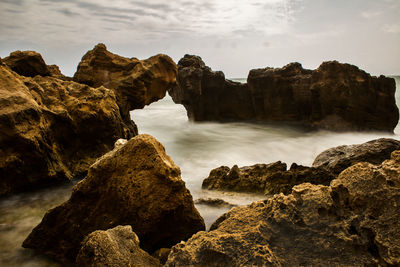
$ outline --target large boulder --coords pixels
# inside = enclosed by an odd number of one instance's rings
[[[94,87],[104,86],[113,90],[117,98],[117,102],[121,112],[122,117],[127,120],[130,120],[129,111],[135,109],[140,109],[147,105],[164,97],[167,90],[176,84],[177,67],[173,60],[166,55],[160,54],[145,60],[139,60],[135,58],[126,58],[109,52],[104,44],[98,44],[84,55],[73,78],[74,81]]]
[[[250,95],[246,84],[226,80],[224,74],[220,71],[214,72],[204,63],[200,57],[192,55],[185,55],[178,63],[178,85],[170,89],[169,92],[175,103],[183,104],[187,111],[188,119],[196,121],[210,121],[249,120],[253,118],[254,114]]]
[[[312,128],[319,128],[331,130],[375,130],[392,132],[397,124],[399,117],[399,112],[395,102],[395,79],[382,76],[375,77],[350,64],[342,64],[336,61],[323,62],[316,70],[303,69],[300,63],[291,63],[281,68],[273,68],[255,69],[250,71],[247,80],[247,84],[236,83],[226,80],[222,72],[214,72],[204,64],[200,57],[186,55],[178,63],[178,86],[173,88],[169,91],[175,103],[183,104],[187,110],[189,119],[197,121],[249,121],[294,123]]]
[[[115,141],[120,138],[129,138],[135,135],[135,129],[125,124],[120,115],[115,96],[112,90],[101,87],[95,89],[88,86],[69,81],[64,81],[50,77],[44,77],[37,75],[33,78],[20,76],[3,65],[0,69],[0,195],[32,189],[41,186],[70,180],[74,177],[84,175],[88,168],[99,156],[112,149]]]
[[[4,63],[11,69],[20,75],[28,77],[33,77],[37,75],[44,76],[48,76],[52,73],[40,54],[34,51],[14,51],[7,57],[3,59]]]
[[[180,169],[165,152],[164,148],[159,142],[149,135],[138,135],[130,140],[124,145],[118,146],[113,150],[103,156],[91,166],[86,177],[74,187],[71,197],[68,201],[47,212],[40,224],[34,228],[22,245],[27,248],[32,248],[61,261],[74,261],[80,248],[80,244],[86,235],[97,230],[104,230],[120,225],[130,225],[141,241],[141,248],[150,253],[160,248],[167,248],[181,241],[187,239],[197,232],[205,229],[204,221],[194,206],[192,197],[180,175]]]
[[[209,176],[203,181],[202,186],[204,189],[215,190],[220,190],[240,192],[262,193],[268,195],[280,193],[289,194],[293,186],[307,182],[315,184],[329,185],[329,184],[336,176],[323,168],[312,168],[295,164],[293,164],[288,171],[287,169],[287,165],[279,161],[268,164],[259,164],[239,168],[236,164],[231,168],[226,166],[222,166],[211,171]]]
[[[187,241],[174,246],[169,256],[166,266],[359,266],[373,265],[386,266],[400,266],[400,151],[394,151],[390,160],[385,161],[379,166],[363,163],[356,164],[343,171],[329,186],[315,185],[308,183],[295,186],[291,194],[286,196],[282,194],[276,195],[268,200],[255,202],[249,206],[234,208],[216,221],[208,232],[199,232]]]
[[[112,267],[128,266],[161,267],[159,260],[151,256],[139,247],[139,239],[135,233],[132,230],[131,226],[117,226],[117,227],[104,231],[99,230],[92,233],[87,236],[82,243],[82,246],[76,259],[76,266],[95,267],[101,267],[105,266]]]
[[[396,150],[400,150],[400,141],[394,139],[382,138],[356,145],[344,145],[328,149],[319,154],[315,159],[312,166],[318,168],[322,167],[337,175],[345,169],[350,166],[360,162],[368,162],[374,164],[380,164],[385,160],[390,158],[391,153]]]

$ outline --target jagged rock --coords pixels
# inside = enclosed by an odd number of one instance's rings
[[[34,78],[20,76],[5,66],[0,66],[0,195],[21,191],[33,189],[37,187],[69,180],[74,177],[83,175],[96,158],[113,148],[114,142],[120,138],[130,138],[135,134],[133,129],[126,125],[121,118],[114,94],[111,90],[101,87],[95,89],[88,86],[68,81],[64,81],[50,77],[35,76]]]
[[[50,71],[48,67],[40,54],[34,51],[14,51],[7,57],[3,59],[4,63],[8,66],[14,71],[20,75],[28,77],[33,77],[37,75],[44,76],[50,76]]]
[[[345,169],[350,166],[360,162],[368,162],[374,164],[380,164],[385,160],[390,158],[391,153],[396,150],[400,150],[400,141],[387,138],[381,138],[357,145],[344,145],[328,149],[319,154],[314,161],[312,166],[317,168],[322,167],[337,175]]]
[[[139,266],[152,267],[161,266],[160,262],[139,247],[139,239],[135,233],[132,230],[131,226],[117,226],[117,227],[104,231],[99,230],[92,233],[85,237],[80,250],[76,259],[76,266],[94,267],[96,266],[101,267],[106,266],[110,267],[131,266]]]
[[[348,168],[332,181],[330,186],[314,185],[307,183],[295,186],[291,195],[278,194],[267,200],[255,202],[248,206],[234,208],[216,221],[208,232],[199,232],[187,241],[179,243],[173,247],[165,266],[329,266],[400,266],[400,151],[394,151],[391,160],[384,161],[379,167],[366,163],[359,163]]]
[[[216,207],[234,207],[238,205],[232,204],[227,202],[222,199],[216,198],[217,199],[209,198],[203,199],[205,198],[199,198],[201,199],[197,199],[194,203],[196,204],[205,205]]]
[[[269,164],[259,164],[239,168],[236,164],[231,168],[224,166],[222,166],[211,171],[209,176],[203,182],[202,187],[205,189],[216,190],[225,190],[239,192],[244,192],[263,193],[268,195],[280,193],[289,194],[293,186],[299,184],[307,182],[315,184],[329,185],[330,181],[336,177],[333,174],[323,168],[312,168],[294,164],[287,171],[287,165],[280,161]]]
[[[234,83],[225,79],[223,72],[214,72],[204,64],[200,57],[187,55],[178,62],[178,86],[169,91],[175,103],[184,104],[190,119],[197,121],[252,121],[296,123],[307,127],[334,130],[366,130],[393,131],[399,119],[399,112],[395,102],[395,80],[384,76],[374,77],[354,66],[349,64],[342,64],[336,61],[323,62],[316,70],[303,69],[300,63],[291,63],[281,68],[275,68],[255,69],[250,71],[247,80],[247,84]]]
[[[93,50],[87,52],[83,57],[73,78],[74,81],[95,87],[102,86],[114,90],[121,113],[122,118],[130,120],[129,111],[141,108],[164,97],[168,89],[176,84],[177,67],[173,60],[166,55],[160,54],[145,60],[139,60],[135,58],[126,58],[109,52],[104,44],[97,44]]]
[[[104,230],[120,225],[131,225],[133,230],[139,237],[141,244],[141,248],[150,253],[160,248],[169,247],[192,236],[196,232],[205,229],[204,221],[194,206],[192,197],[180,175],[180,169],[165,152],[164,148],[159,142],[149,135],[139,135],[129,140],[124,146],[119,146],[96,161],[90,168],[86,177],[74,187],[71,197],[68,201],[47,212],[40,224],[34,228],[22,245],[27,248],[32,248],[61,261],[74,261],[80,248],[80,243],[86,235],[96,230]]]
[[[187,110],[188,118],[195,121],[205,121],[214,120],[218,121],[233,120],[249,120],[253,118],[254,114],[251,103],[251,98],[246,84],[226,80],[224,74],[220,71],[214,72],[208,67],[204,63],[200,57],[191,55],[185,55],[178,63],[178,85],[168,91],[175,103],[183,104]]]

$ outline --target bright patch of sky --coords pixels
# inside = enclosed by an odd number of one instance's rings
[[[83,54],[100,42],[105,43],[110,51],[129,57],[146,58],[158,53],[166,53],[177,62],[185,53],[201,55],[206,64],[216,70],[223,70],[227,77],[246,77],[249,69],[269,66],[280,67],[290,62],[298,61],[308,68],[315,68],[325,60],[337,60],[354,64],[373,74],[400,74],[400,0],[246,0],[178,0],[174,1],[152,0],[0,0],[0,57],[4,57],[14,50],[35,50],[41,53],[48,64],[56,64],[68,75],[73,75]]]

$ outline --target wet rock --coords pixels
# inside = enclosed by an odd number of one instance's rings
[[[211,171],[209,176],[203,182],[202,186],[204,189],[217,190],[225,190],[239,192],[263,193],[268,195],[280,193],[289,194],[293,186],[299,184],[307,182],[318,184],[329,185],[330,181],[336,177],[333,174],[323,168],[313,168],[292,164],[291,168],[288,171],[286,164],[279,161],[271,164],[258,164],[251,166],[246,166],[240,168],[236,165],[231,168],[224,166],[215,169]]]
[[[180,175],[180,169],[165,152],[164,148],[159,142],[149,135],[138,135],[130,140],[124,145],[116,148],[99,159],[91,166],[86,177],[74,187],[71,197],[68,201],[47,212],[40,224],[34,228],[22,245],[27,248],[31,248],[61,261],[74,261],[80,248],[80,244],[86,235],[97,230],[104,230],[120,225],[130,225],[141,241],[141,248],[151,254],[159,248],[170,247],[175,244],[190,237],[195,233],[205,229],[204,221],[194,206],[192,197]]]
[[[400,201],[400,151],[394,151],[390,160],[384,161],[379,167],[366,163],[359,163],[348,168],[332,181],[330,186],[314,185],[307,183],[295,186],[291,194],[286,196],[282,194],[276,195],[268,200],[255,202],[248,206],[234,208],[216,221],[208,232],[199,232],[187,241],[179,243],[173,247],[165,266],[335,266],[354,266],[365,265],[396,266],[400,264],[400,215],[399,211]]]
[[[7,66],[20,75],[28,77],[33,77],[37,75],[44,76],[50,76],[50,71],[48,67],[40,54],[34,51],[14,51],[7,57],[3,59],[4,62]]]
[[[392,132],[397,124],[399,117],[399,112],[395,102],[395,79],[382,76],[375,77],[350,64],[342,64],[336,61],[323,62],[316,70],[303,69],[300,63],[291,63],[281,68],[273,68],[255,69],[250,71],[247,80],[247,84],[236,83],[226,80],[222,72],[214,72],[204,64],[200,57],[187,55],[178,62],[178,86],[169,91],[175,103],[184,104],[189,118],[196,121],[242,121],[279,122],[292,123],[308,127],[340,131],[347,130],[375,130]]]
[[[168,91],[175,103],[181,104],[185,106],[189,119],[196,121],[224,121],[249,120],[254,117],[253,108],[251,104],[251,98],[246,84],[226,80],[224,74],[220,71],[214,72],[204,63],[200,57],[191,55],[185,55],[178,63],[178,86],[172,88]]]
[[[95,89],[88,86],[69,81],[64,81],[51,77],[44,77],[37,75],[33,78],[20,76],[5,66],[0,66],[0,195],[21,191],[30,190],[46,185],[67,181],[75,177],[84,175],[89,167],[98,157],[112,149],[115,141],[120,138],[130,138],[135,134],[134,129],[124,123],[120,115],[114,94],[111,90],[101,87]]]
[[[216,207],[234,207],[238,205],[232,204],[227,202],[222,199],[216,198],[199,198],[201,199],[197,199],[194,203],[196,204],[205,205]]]
[[[104,44],[98,44],[84,55],[73,78],[74,81],[94,87],[104,86],[113,90],[117,98],[117,103],[120,108],[121,116],[126,120],[130,120],[129,110],[140,109],[164,97],[168,89],[176,84],[177,67],[173,60],[166,55],[157,55],[145,60],[139,60],[135,58],[126,58],[109,52]]]
[[[328,149],[319,154],[314,161],[312,167],[323,167],[337,175],[345,169],[350,166],[360,162],[368,162],[374,164],[380,164],[385,160],[390,158],[391,153],[396,150],[400,150],[400,141],[394,139],[382,138],[356,145],[344,145]]]
[[[82,246],[78,254],[76,261],[76,266],[88,266],[86,267],[103,266],[115,267],[124,266],[161,266],[160,262],[141,249],[139,246],[139,239],[135,233],[132,230],[131,226],[117,226],[117,227],[104,231],[99,230],[92,233],[87,236],[82,243]]]

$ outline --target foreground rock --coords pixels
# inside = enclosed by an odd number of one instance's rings
[[[385,160],[390,158],[391,153],[396,150],[400,150],[400,141],[394,139],[382,138],[356,145],[344,145],[328,149],[319,154],[314,161],[312,166],[317,168],[322,167],[337,175],[345,169],[359,162],[368,162],[374,164],[380,164]]]
[[[222,216],[213,224],[209,232],[199,232],[187,241],[173,247],[165,266],[325,266],[363,266],[367,265],[396,266],[400,265],[400,151],[394,151],[391,159],[384,162],[379,167],[366,163],[359,163],[343,171],[338,178],[332,181],[330,186],[303,184],[294,187],[292,194],[286,196],[281,194],[267,200],[256,202],[246,207],[235,208]]]
[[[44,77],[37,75],[33,78],[20,76],[2,64],[0,68],[0,195],[27,190],[42,186],[70,180],[74,177],[84,175],[88,168],[99,156],[112,149],[115,141],[119,138],[130,138],[135,134],[133,129],[123,121],[120,115],[115,96],[111,90],[101,87],[95,89],[88,86],[69,81],[65,81],[50,77]]]
[[[160,262],[141,249],[139,246],[139,239],[135,233],[132,230],[131,226],[118,226],[114,228],[104,231],[99,230],[92,233],[87,236],[82,243],[82,247],[80,250],[76,260],[76,266],[98,267],[107,266],[111,267],[130,266],[141,266],[152,267],[161,266]]]
[[[87,52],[83,57],[73,78],[74,81],[94,87],[104,86],[113,90],[116,95],[118,105],[120,108],[121,115],[125,120],[130,121],[129,111],[136,109],[140,109],[147,105],[164,97],[167,90],[176,84],[177,67],[173,60],[166,55],[157,55],[145,60],[139,60],[135,58],[126,58],[109,52],[104,44],[97,44],[93,50]]]
[[[34,51],[14,51],[9,56],[3,59],[4,63],[12,70],[20,75],[28,77],[33,77],[37,75],[44,76],[50,76],[51,74],[49,67],[48,67],[40,54]]]
[[[141,248],[150,253],[160,248],[167,248],[181,241],[187,239],[197,232],[205,229],[204,221],[195,208],[190,194],[180,176],[180,169],[165,152],[164,148],[159,142],[149,135],[138,135],[102,157],[90,167],[87,177],[77,184],[74,188],[70,199],[61,205],[47,212],[42,221],[31,233],[23,243],[24,247],[33,249],[62,261],[74,261],[80,248],[80,244],[86,235],[97,230],[104,230],[120,225],[130,225],[141,241]]]
[[[288,171],[287,169],[287,165],[279,161],[271,164],[259,164],[239,168],[236,164],[231,168],[224,166],[222,166],[211,171],[209,176],[203,182],[202,186],[204,189],[215,190],[225,190],[239,192],[263,193],[268,195],[280,193],[289,194],[293,186],[296,185],[307,182],[315,184],[329,185],[329,184],[336,176],[322,168],[312,168],[293,164]]]
[[[397,124],[399,117],[398,109],[395,103],[395,80],[384,76],[374,77],[352,65],[339,63],[336,61],[324,62],[315,70],[303,69],[300,63],[292,63],[282,68],[270,68],[250,70],[247,80],[247,84],[236,83],[226,80],[222,72],[214,72],[204,64],[200,57],[187,55],[178,62],[178,86],[169,91],[175,103],[183,104],[187,110],[189,118],[196,121],[254,121],[296,123],[309,127],[333,130],[375,130],[392,132]]]

